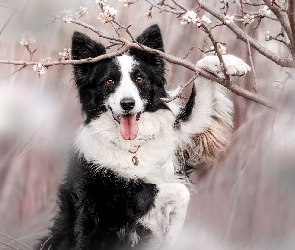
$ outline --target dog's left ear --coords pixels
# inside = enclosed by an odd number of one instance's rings
[[[160,29],[158,25],[156,24],[155,24],[144,30],[142,34],[136,38],[137,42],[150,48],[158,50],[164,52],[164,47]],[[164,64],[162,59],[153,54],[143,51],[136,49],[131,48],[129,53],[131,54],[129,55],[135,55],[133,56],[138,57],[148,62],[149,63],[155,63],[157,64],[162,61],[162,67],[164,67]]]
[[[140,36],[138,36],[136,40],[137,42],[153,49],[156,49],[161,51],[164,52],[164,47],[160,29],[158,25],[156,24],[151,26],[145,30],[143,32]]]
[[[136,41],[141,44],[150,48],[158,50],[162,52],[164,52],[164,47],[161,32],[159,27],[156,23],[145,30],[144,30],[142,34],[136,38]],[[140,50],[132,48],[131,48],[129,52],[130,55],[140,59],[148,64],[153,66],[153,70],[156,75],[160,76],[164,76],[165,68],[165,64],[163,59],[154,54],[150,53]],[[159,86],[163,86],[165,83],[165,78],[161,79],[159,79],[159,83],[158,81]]]

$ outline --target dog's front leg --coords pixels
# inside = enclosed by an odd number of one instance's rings
[[[159,191],[157,195],[155,200],[154,207],[140,220],[140,224],[141,224],[152,231],[154,238],[151,242],[155,247],[155,243],[160,246],[165,245],[170,245],[174,243],[178,235],[182,228],[186,214],[187,208],[189,202],[190,196],[189,192],[187,188],[184,184],[178,183],[164,183],[162,184],[158,184],[157,187]]]
[[[82,205],[77,211],[77,215],[74,226],[74,231],[76,242],[75,246],[75,250],[77,250],[88,249],[87,242],[88,237],[95,226],[95,219],[90,216],[91,214],[85,206],[86,205]]]

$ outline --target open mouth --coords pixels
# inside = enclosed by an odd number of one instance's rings
[[[131,114],[133,113],[127,114],[123,114],[119,115],[113,112],[113,111],[111,108],[113,119],[119,123],[120,129],[120,133],[123,139],[126,140],[133,140],[137,137],[138,131],[138,122],[141,113]]]

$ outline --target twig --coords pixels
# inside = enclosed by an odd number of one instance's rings
[[[249,56],[252,70],[253,71],[254,79],[254,86],[253,88],[256,93],[258,93],[257,78],[257,77],[253,61],[253,60],[250,44],[247,36],[247,44]]]
[[[181,94],[185,88],[199,76],[199,74],[195,74],[191,79],[182,86],[178,86],[178,88],[174,91],[177,92],[170,97],[168,98],[161,98],[162,101],[166,103],[168,103],[178,98],[180,98]]]
[[[230,78],[228,74],[227,73],[226,65],[225,64],[222,56],[218,48],[218,43],[213,36],[211,32],[206,26],[202,24],[201,26],[208,35],[214,47],[214,50],[219,59],[222,70],[225,77],[225,83],[226,85],[230,83]]]
[[[26,65],[24,65],[22,66],[8,75],[1,79],[1,80],[6,79],[16,73],[20,71],[26,67],[28,66]]]
[[[186,12],[189,10],[186,8],[186,7],[175,0],[172,0],[173,3],[180,8]]]
[[[4,245],[12,249],[17,250],[18,250],[18,249],[8,244],[1,241],[0,240],[0,244]]]
[[[174,11],[170,9],[164,8],[161,6],[154,4],[148,0],[145,0],[145,1],[155,8],[159,9],[161,12],[168,12],[173,14],[180,15],[185,14],[185,11]]]
[[[11,240],[27,248],[27,249],[31,249],[29,246],[16,239],[9,236],[5,234],[1,233],[0,234],[1,235],[7,237],[11,243],[12,247],[13,246]]]
[[[196,47],[194,46],[191,48],[190,49],[188,52],[182,59],[186,59],[189,55],[191,51]]]
[[[0,36],[4,30],[7,26],[11,19],[15,13],[16,9],[15,10],[14,8],[12,13],[5,24],[4,25],[0,32]]]
[[[8,239],[11,246],[13,247],[13,244],[10,238],[6,232],[6,231],[2,226],[1,224],[0,226],[1,228],[4,233],[0,233],[0,234],[4,236]]]

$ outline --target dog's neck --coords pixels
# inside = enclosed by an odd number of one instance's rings
[[[106,112],[99,118],[83,128],[77,138],[76,143],[77,150],[83,155],[88,162],[94,163],[96,168],[102,167],[110,169],[125,178],[149,178],[150,182],[166,182],[176,177],[177,165],[173,156],[175,152],[174,133],[173,124],[175,117],[169,110],[160,110],[153,113],[143,113],[139,123],[139,130],[138,137],[134,140],[126,141],[122,139],[118,130],[118,126]]]

